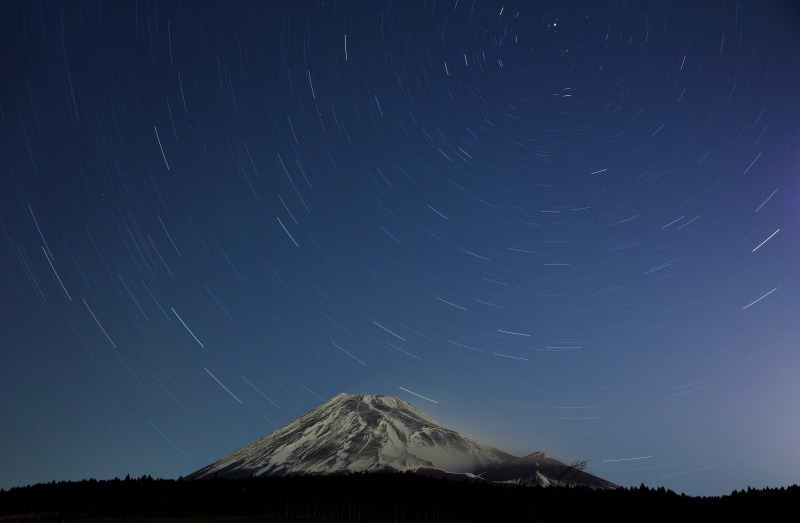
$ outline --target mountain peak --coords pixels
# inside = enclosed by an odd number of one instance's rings
[[[499,466],[515,458],[482,442],[475,441],[441,425],[408,403],[393,396],[365,394],[340,394],[295,421],[216,462],[194,473],[191,477],[206,477],[216,475],[233,476],[332,473],[387,470],[414,470],[422,468],[435,468],[450,472],[463,473],[490,466]]]
[[[426,473],[484,475],[488,472],[501,471],[495,480],[510,481],[509,475],[525,467],[525,462],[537,455],[544,459],[544,453],[537,453],[521,459],[441,425],[407,402],[389,395],[357,394],[341,393],[310,412],[270,434],[191,474],[190,478],[214,477],[277,476],[295,474],[331,474],[347,472],[394,471],[422,471]],[[560,462],[546,458],[556,464]]]
[[[369,404],[381,403],[387,405],[402,405],[406,408],[414,408],[412,405],[398,398],[389,395],[362,393],[340,393],[329,400],[318,408],[334,403],[359,401]]]

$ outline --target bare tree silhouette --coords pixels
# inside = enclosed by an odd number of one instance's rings
[[[589,460],[584,459],[582,460],[576,460],[563,468],[556,479],[554,486],[559,487],[565,486],[570,487],[579,483],[580,476],[582,476],[588,466]]]

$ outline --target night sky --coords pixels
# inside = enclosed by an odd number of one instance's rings
[[[390,394],[410,402],[443,423],[519,456],[539,449],[565,462],[588,458],[590,471],[622,486],[645,484],[697,495],[719,495],[741,488],[789,485],[800,481],[800,48],[800,8],[792,1],[459,1],[341,0],[280,2],[1,2],[0,11],[0,488],[54,480],[185,475],[295,419],[340,392]]]

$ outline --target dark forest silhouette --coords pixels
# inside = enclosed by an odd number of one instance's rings
[[[0,491],[0,521],[89,521],[170,520],[174,518],[187,518],[193,521],[350,522],[536,522],[577,521],[597,522],[658,521],[760,521],[778,519],[778,514],[793,514],[800,505],[800,487],[739,491],[720,497],[695,497],[677,494],[669,490],[644,487],[598,490],[585,487],[535,487],[515,485],[495,485],[482,482],[431,478],[410,473],[356,473],[336,476],[299,476],[276,478],[185,480],[154,479],[150,477],[40,484]]]

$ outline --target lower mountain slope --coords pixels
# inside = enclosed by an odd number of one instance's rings
[[[486,471],[479,476],[483,479],[494,482],[512,482],[533,485],[552,486],[561,486],[584,485],[592,487],[605,489],[618,487],[615,484],[584,471],[585,462],[567,465],[546,455],[542,452],[535,452],[493,470]]]

